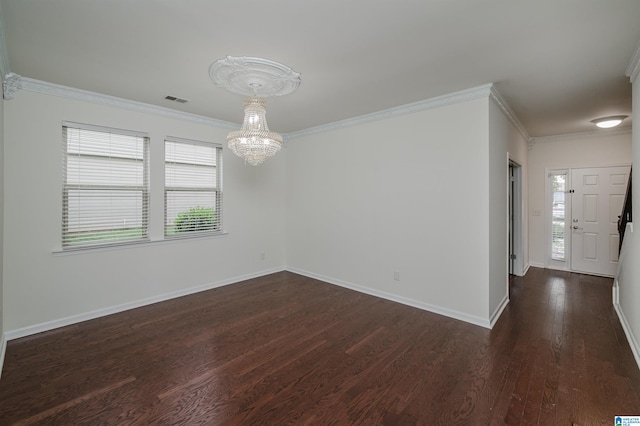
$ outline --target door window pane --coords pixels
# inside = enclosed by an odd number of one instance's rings
[[[566,221],[565,196],[567,175],[563,174],[552,175],[552,245],[551,256],[553,260],[558,260],[563,261],[566,259],[565,246],[565,231]]]

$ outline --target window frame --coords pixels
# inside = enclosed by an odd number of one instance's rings
[[[170,240],[196,238],[221,235],[224,233],[223,228],[223,197],[222,176],[223,158],[222,144],[213,142],[202,141],[170,136],[164,137],[164,203],[163,230],[164,240]],[[213,186],[208,187],[196,186],[168,186],[167,179],[168,163],[177,164],[176,161],[169,162],[167,158],[167,146],[169,143],[176,144],[188,145],[212,148],[214,151],[215,165],[209,166],[214,169],[214,179]],[[213,229],[200,230],[196,229],[182,232],[168,233],[170,227],[168,222],[169,202],[169,193],[179,193],[182,192],[213,192],[215,201],[214,203],[215,221]],[[208,167],[205,165],[199,165],[203,167]]]
[[[149,241],[150,191],[149,165],[150,161],[150,139],[147,133],[136,131],[126,130],[103,126],[92,125],[67,121],[62,121],[63,158],[62,163],[62,213],[61,244],[63,252],[109,247],[142,243]],[[110,155],[71,153],[70,148],[69,129],[96,132],[121,136],[133,137],[142,139],[142,173],[136,178],[142,178],[142,185],[115,184],[115,180],[105,180],[105,184],[87,183],[68,183],[70,158],[82,159],[91,157],[95,160],[110,161],[121,161],[129,158],[123,157],[115,159]],[[136,209],[136,217],[139,213],[141,225],[141,237],[121,238],[97,238],[83,242],[71,242],[73,233],[69,231],[70,221],[70,191],[100,191],[123,192],[139,191],[141,195],[140,210]],[[95,229],[87,231],[98,234],[109,230],[97,228],[106,225],[107,220],[97,225]],[[84,199],[89,196],[85,194]],[[137,161],[132,157],[132,161]]]

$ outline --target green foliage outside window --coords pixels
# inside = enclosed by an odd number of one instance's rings
[[[175,232],[183,232],[200,231],[213,230],[217,229],[217,215],[213,208],[209,207],[201,207],[199,206],[191,208],[187,211],[181,212],[174,221]]]

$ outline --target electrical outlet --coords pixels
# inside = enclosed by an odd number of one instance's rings
[[[266,256],[264,252],[262,252],[260,256],[260,258],[261,260],[265,260]]]
[[[394,271],[393,276],[395,281],[400,281],[400,272],[398,271]]]

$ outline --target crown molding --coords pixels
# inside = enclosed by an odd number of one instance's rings
[[[79,89],[20,76],[14,73],[6,74],[3,86],[3,94],[5,99],[12,99],[14,93],[18,90],[24,90],[76,100],[173,118],[234,130],[238,128],[239,124],[179,111],[167,108]],[[492,84],[487,84],[469,89],[452,93],[421,101],[327,124],[284,134],[283,137],[288,141],[304,136],[321,133],[421,111],[486,97],[492,98],[518,130],[525,139],[530,140],[526,131],[508,105],[500,95]]]
[[[497,90],[495,86],[491,85],[490,90],[490,97],[512,123],[516,129],[528,144],[531,149],[532,146],[532,138],[526,129],[504,99],[502,97]]]
[[[238,128],[239,124],[229,122],[212,118],[179,111],[168,108],[158,106],[111,96],[33,79],[22,77],[16,74],[12,74],[10,89],[10,96],[19,89],[80,101],[151,114],[207,125],[233,130]],[[12,99],[6,95],[7,90],[5,86],[5,99]]]
[[[289,140],[293,140],[300,137],[336,130],[388,118],[441,107],[458,103],[486,97],[490,97],[507,117],[521,135],[527,142],[531,146],[532,139],[523,125],[496,89],[493,83],[491,83],[452,93],[373,113],[343,120],[290,133],[286,135]]]
[[[632,56],[626,71],[625,75],[629,77],[631,82],[634,83],[640,73],[640,41],[637,46],[633,55]]]
[[[293,132],[283,134],[285,148],[287,142],[301,137],[335,130],[426,110],[486,97],[492,99],[510,121],[532,149],[536,142],[559,138],[581,136],[596,136],[621,134],[630,133],[630,128],[616,129],[540,137],[531,137],[523,125],[492,83],[491,83],[409,104]],[[239,124],[175,110],[163,107],[125,99],[19,76],[13,73],[9,73],[5,76],[3,84],[3,94],[5,99],[12,99],[15,92],[19,90],[24,90],[97,104],[168,117],[231,130],[237,130]],[[633,61],[633,72],[636,76],[640,70],[640,44]]]
[[[622,128],[601,129],[585,132],[579,132],[555,135],[536,137],[531,138],[532,145],[538,142],[547,142],[566,139],[581,138],[595,138],[605,136],[612,136],[630,134],[632,133],[632,127],[624,127]]]
[[[444,95],[376,112],[334,122],[293,132],[287,134],[288,139],[291,140],[305,136],[332,131],[394,117],[445,106],[481,98],[488,97],[491,93],[492,84],[486,84],[481,86]]]

